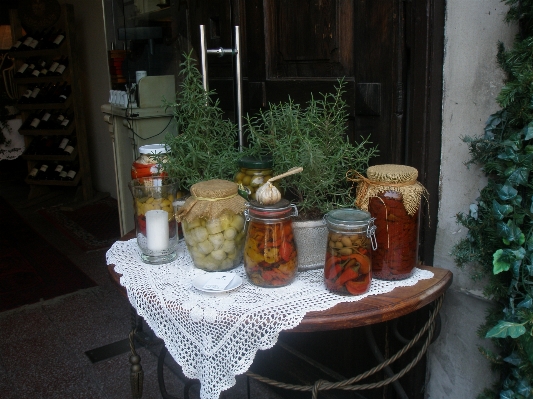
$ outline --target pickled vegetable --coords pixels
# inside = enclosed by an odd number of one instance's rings
[[[245,234],[244,225],[244,217],[241,215],[234,215],[226,213],[219,218],[208,220],[202,218],[198,218],[189,223],[185,220],[182,220],[182,227],[187,247],[196,266],[204,270],[211,271],[220,271],[232,269],[238,265],[242,259],[242,250],[244,243]]]
[[[324,271],[324,279],[327,289],[335,293],[343,295],[359,295],[364,293],[369,289],[371,280],[372,269],[371,265],[370,240],[365,234],[344,234],[333,232],[329,232]]]
[[[235,175],[234,182],[238,184],[242,184],[250,193],[250,199],[256,200],[256,193],[257,189],[269,180],[272,176],[272,171],[269,169],[256,169],[240,168],[240,171]]]
[[[295,278],[297,271],[297,254],[294,242],[292,227],[292,222],[290,219],[272,223],[264,223],[252,220],[249,225],[248,234],[244,251],[244,265],[248,278],[256,285],[264,287],[282,286],[290,284]]]

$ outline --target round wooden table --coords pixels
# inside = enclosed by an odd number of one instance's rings
[[[428,266],[418,266],[418,268],[431,271],[434,275],[431,279],[419,280],[414,286],[406,287],[398,287],[388,293],[377,295],[372,295],[358,301],[341,303],[327,310],[308,312],[298,326],[287,332],[311,332],[343,329],[366,326],[398,318],[413,312],[441,298],[452,282],[453,276],[449,270]],[[126,289],[119,284],[121,275],[115,272],[114,265],[108,265],[109,277],[122,294],[127,296]],[[125,241],[135,237],[134,230],[120,239]],[[164,382],[161,376],[160,387],[164,392]],[[259,379],[259,376],[248,373],[251,377]],[[263,382],[270,383],[268,379],[262,379]],[[167,351],[162,351],[163,357]],[[160,366],[162,375],[162,361]],[[313,397],[317,396],[314,391]]]

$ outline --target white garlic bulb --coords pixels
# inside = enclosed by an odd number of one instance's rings
[[[258,188],[256,192],[256,199],[260,204],[265,205],[269,205],[274,204],[281,200],[281,193],[272,183],[268,182]]]

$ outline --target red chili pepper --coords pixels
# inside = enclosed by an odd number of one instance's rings
[[[339,277],[337,281],[338,286],[339,285],[343,285],[348,281],[356,279],[359,275],[356,271],[351,268],[346,268]]]
[[[282,242],[279,249],[279,253],[281,256],[285,261],[289,261],[291,257],[292,251],[293,253],[293,248],[291,244],[290,245],[287,241],[283,241],[285,242]]]
[[[343,269],[342,268],[341,266],[337,264],[334,264],[329,267],[325,267],[325,275],[326,279],[331,280],[335,279],[337,276],[341,274]]]
[[[363,281],[347,281],[345,285],[345,286],[349,293],[353,294],[354,295],[358,295],[366,292],[369,286],[368,275],[367,275]]]

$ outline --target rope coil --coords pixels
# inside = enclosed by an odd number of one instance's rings
[[[337,389],[353,391],[374,389],[383,387],[401,378],[415,366],[426,352],[432,340],[435,327],[435,319],[442,305],[444,294],[435,301],[435,307],[428,320],[414,338],[392,357],[371,369],[359,375],[346,380],[340,381],[335,383],[323,380],[318,380],[312,385],[299,385],[280,382],[248,371],[246,375],[259,381],[279,388],[304,392],[312,392],[312,398],[317,399],[319,390],[328,390]],[[415,345],[426,332],[429,332],[423,345],[416,357],[400,371],[393,376],[379,382],[359,385],[352,385],[380,371],[395,361],[399,358]]]

